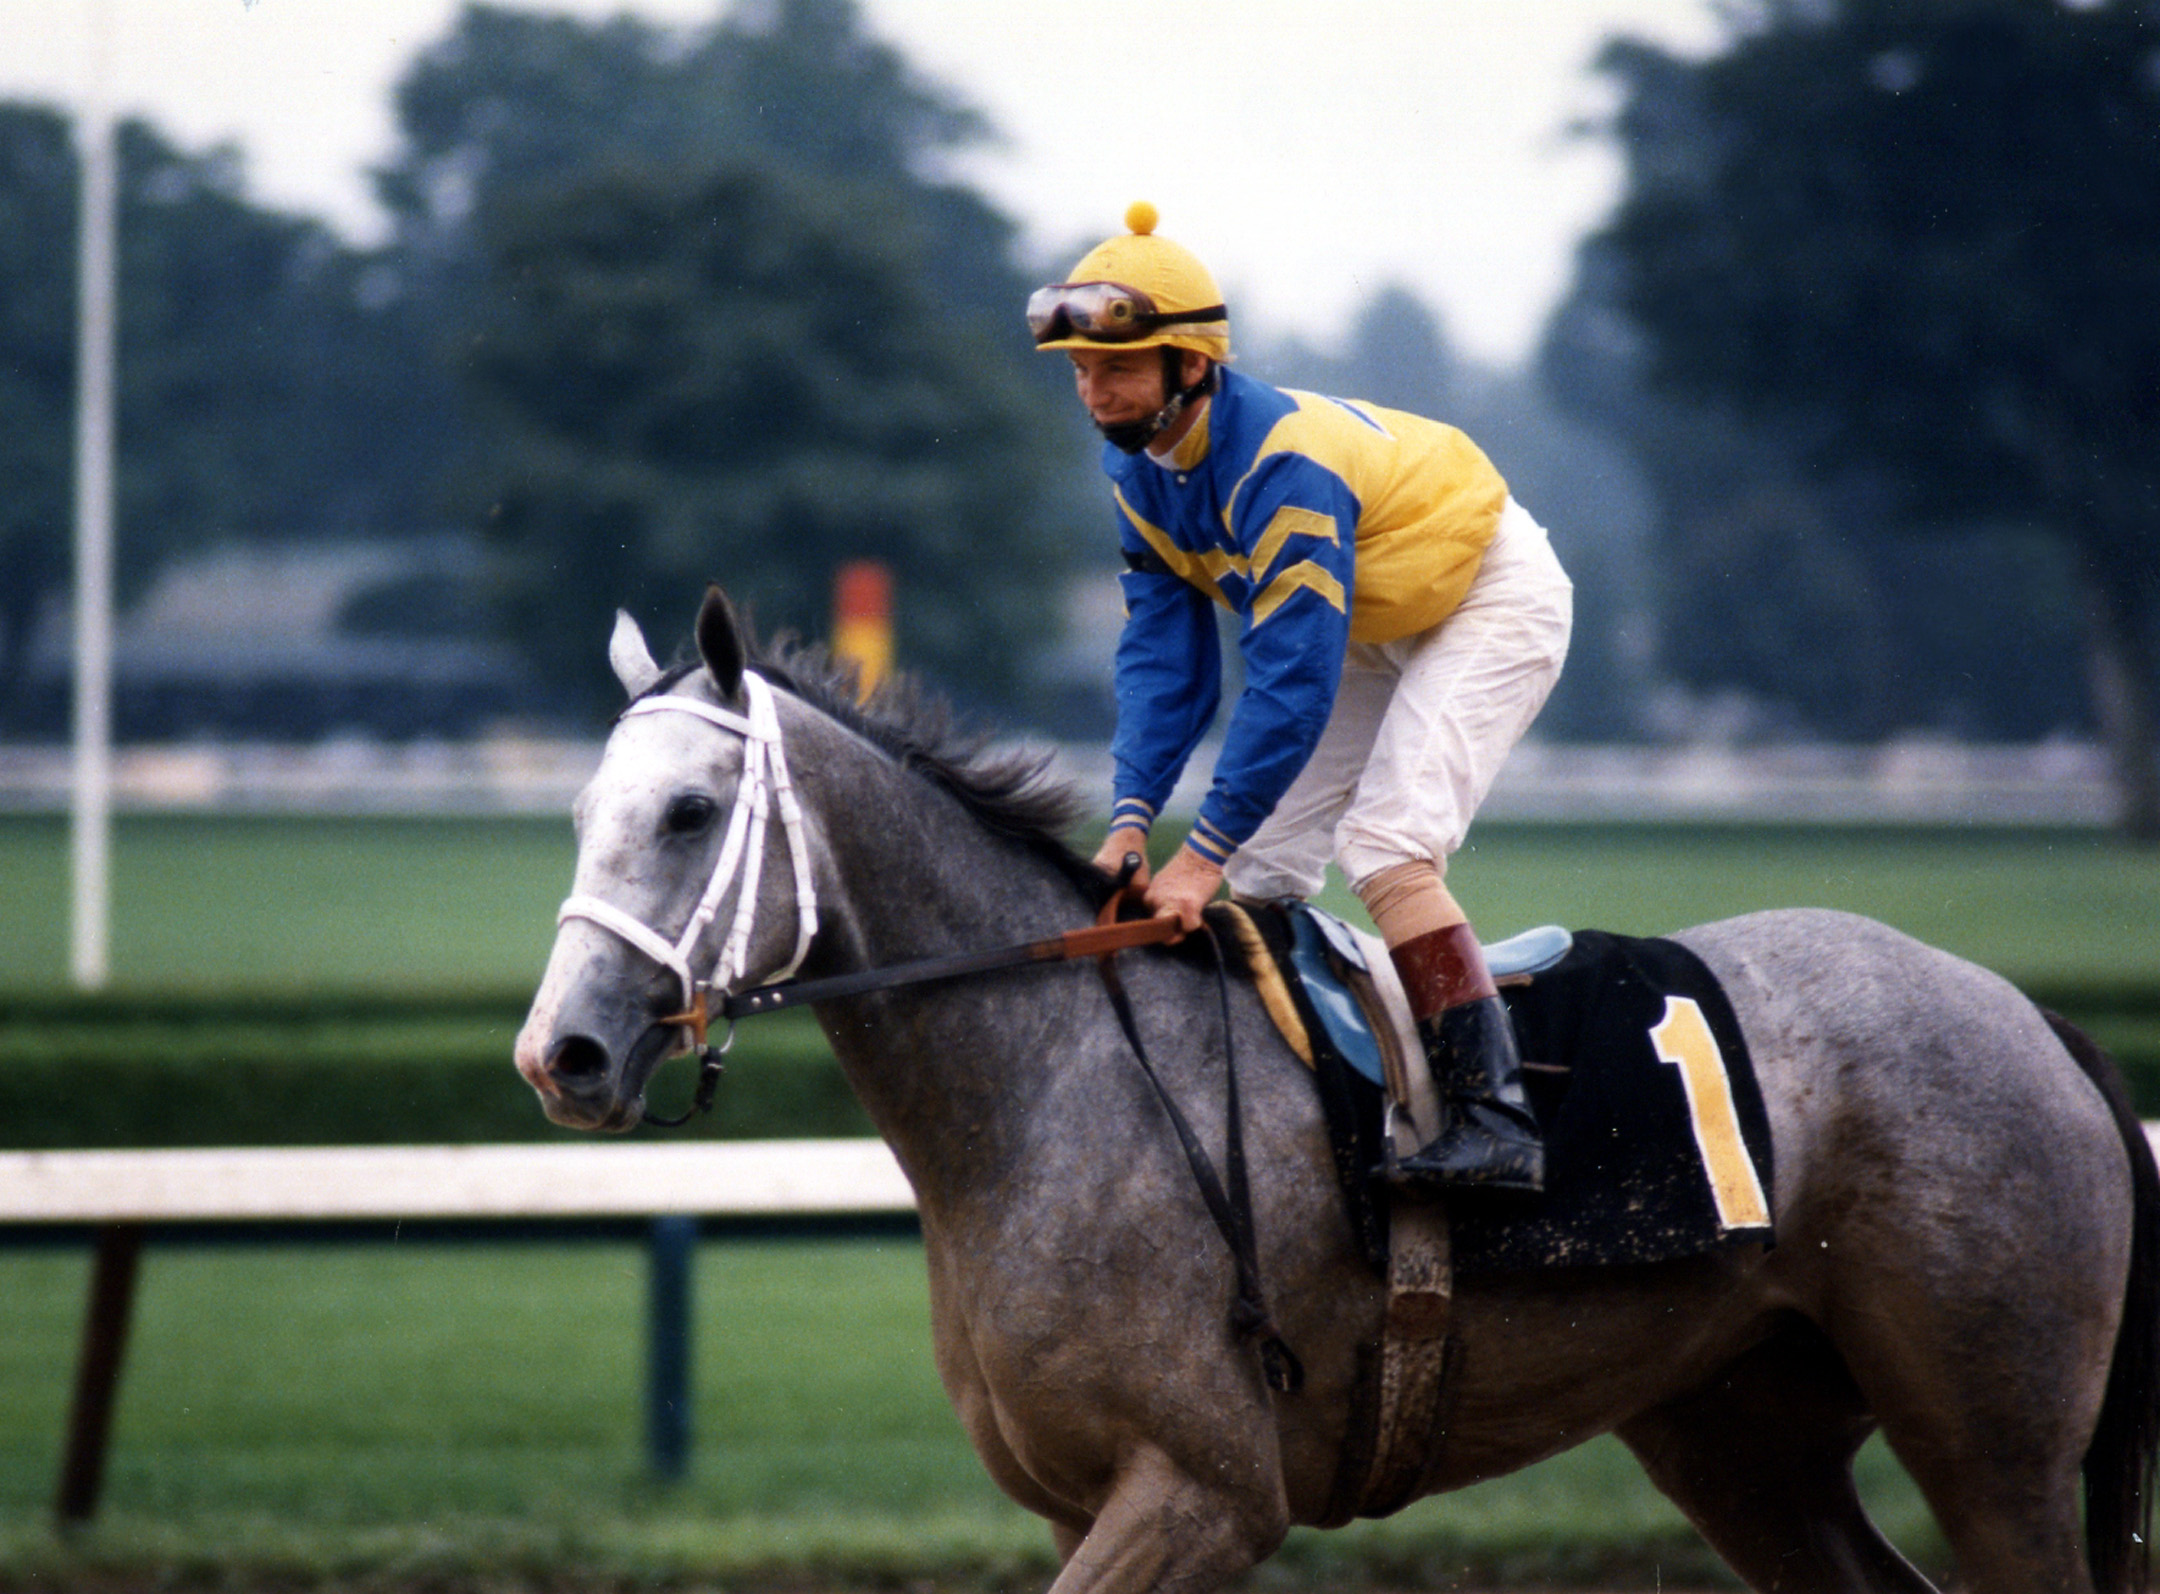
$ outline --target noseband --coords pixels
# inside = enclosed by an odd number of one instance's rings
[[[798,925],[793,955],[783,967],[763,977],[760,984],[789,978],[806,958],[819,922],[803,815],[791,782],[772,690],[760,675],[746,671],[741,678],[749,711],[746,717],[687,696],[661,695],[637,699],[624,712],[624,716],[668,712],[687,713],[744,739],[743,766],[726,834],[706,890],[679,936],[672,943],[660,932],[597,896],[574,894],[558,910],[558,925],[576,917],[602,926],[674,973],[681,984],[683,1011],[666,1019],[688,1032],[686,1049],[707,1052],[706,1069],[717,1075],[717,1056],[706,1045],[708,991],[731,994],[748,975],[748,959],[769,821],[776,805],[787,837],[793,867]],[[699,982],[689,960],[740,875],[733,920],[709,979]]]

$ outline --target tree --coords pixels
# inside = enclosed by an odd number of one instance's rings
[[[2116,751],[2129,833],[2160,840],[2160,763],[2155,763],[2155,661],[2160,658],[2160,179],[2160,14],[2148,3],[2057,4],[2057,0],[1755,0],[1724,53],[1693,63],[1636,41],[1611,45],[1602,60],[1626,96],[1615,125],[1629,164],[1628,195],[1596,245],[1619,266],[1619,298],[1646,341],[1651,384],[1779,429],[1818,482],[1878,505],[1875,525],[1997,530],[2007,522],[2030,524],[2063,542],[2086,593],[2099,711]]]
[[[422,54],[397,91],[405,147],[380,181],[399,223],[399,264],[417,293],[442,305],[473,408],[475,448],[463,495],[505,552],[501,614],[539,668],[597,695],[608,688],[597,647],[563,649],[565,636],[601,637],[617,604],[665,617],[713,574],[754,600],[762,620],[822,631],[834,567],[849,557],[882,556],[897,566],[903,655],[975,700],[1014,702],[1027,652],[1051,630],[1071,537],[1041,467],[1068,439],[1017,317],[1027,289],[1010,260],[1012,226],[972,193],[936,179],[942,160],[987,132],[978,114],[916,79],[896,52],[865,34],[850,0],[775,0],[681,33],[622,17],[597,26],[472,4],[450,37]]]
[[[1011,227],[971,194],[940,188],[930,175],[940,159],[990,136],[982,115],[914,76],[899,53],[864,33],[854,0],[765,0],[740,6],[709,28],[673,31],[624,14],[600,24],[468,2],[450,35],[422,52],[395,89],[402,149],[376,182],[408,248],[435,258],[473,258],[478,242],[468,226],[488,194],[558,183],[584,166],[622,161],[679,171],[750,162],[855,179],[926,205],[952,205],[971,214],[961,236],[942,235],[969,274],[1004,275]]]
[[[186,153],[140,121],[119,126],[116,571],[123,601],[143,591],[172,556],[225,539],[277,539],[353,530],[411,529],[423,514],[436,417],[428,409],[429,381],[401,307],[372,300],[365,261],[314,223],[255,207],[243,197],[240,159],[230,148]],[[29,647],[39,618],[72,570],[72,447],[76,353],[74,248],[78,207],[77,157],[66,118],[47,107],[0,103],[0,492],[0,720],[21,729]]]
[[[244,198],[239,156],[225,147],[197,156],[176,150],[144,124],[126,124],[121,133],[121,165],[128,185],[121,216],[121,445],[128,483],[127,526],[137,549],[185,547],[223,538],[250,540],[410,532],[430,522],[445,387],[421,357],[422,330],[399,301],[370,287],[371,262],[313,221],[258,208]]]
[[[474,374],[491,398],[502,450],[488,473],[491,530],[524,556],[506,570],[508,607],[536,647],[603,635],[617,605],[666,616],[717,574],[766,621],[822,631],[833,570],[849,558],[875,552],[894,564],[911,656],[988,701],[1007,693],[1057,586],[1031,558],[1014,502],[1025,493],[1030,411],[1006,380],[932,313],[920,262],[895,246],[873,193],[811,187],[751,167],[682,181],[615,171],[491,212],[483,228],[490,267],[482,297],[491,315],[475,336]],[[595,690],[610,690],[597,647],[575,650]]]
[[[2055,546],[2020,527],[1973,525],[1954,538],[1886,526],[1881,500],[1807,465],[1784,429],[1738,415],[1732,405],[1690,401],[1646,386],[1642,339],[1614,301],[1614,264],[1600,245],[1580,252],[1573,290],[1547,326],[1537,363],[1542,384],[1562,409],[1633,456],[1655,504],[1648,536],[1627,550],[1625,563],[1578,581],[1578,593],[1602,577],[1632,579],[1641,591],[1642,624],[1628,635],[1629,651],[1655,678],[1642,703],[1645,727],[1660,735],[1874,740],[1905,732],[2030,741],[2091,724],[2082,681],[2077,594]]]
[[[66,122],[55,112],[16,105],[0,105],[0,480],[8,484],[0,499],[0,724],[9,721],[22,695],[33,632],[46,601],[69,579],[71,437],[74,359],[67,335],[72,325],[74,293],[65,262],[72,257],[54,248],[53,240],[73,238],[75,175]]]

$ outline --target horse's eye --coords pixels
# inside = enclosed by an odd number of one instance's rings
[[[700,794],[683,794],[671,800],[665,812],[663,823],[666,832],[675,835],[695,835],[710,826],[717,812],[717,806],[711,798]]]

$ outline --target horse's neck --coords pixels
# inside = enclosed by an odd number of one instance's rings
[[[1070,968],[1061,979],[1040,967],[912,985],[828,1006],[819,1013],[829,1039],[864,1108],[918,1181],[997,1160],[996,1143],[1024,1133],[1045,1073],[1058,1064],[1061,1048],[1051,1043],[1074,989]],[[924,958],[1039,940],[1086,922],[1087,903],[1052,863],[982,827],[954,798],[912,772],[885,765],[863,770],[847,791],[853,819],[831,830],[835,886],[823,953],[841,967],[880,968]]]

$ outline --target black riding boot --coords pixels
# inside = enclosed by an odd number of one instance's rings
[[[1395,1182],[1533,1192],[1543,1188],[1544,1150],[1538,1126],[1527,1101],[1512,1023],[1502,999],[1496,994],[1447,1009],[1417,1025],[1442,1098],[1443,1130],[1426,1147],[1393,1165]]]
[[[1486,968],[1479,943],[1467,923],[1424,934],[1391,949],[1391,959],[1400,975],[1441,1099],[1441,1129],[1432,1141],[1413,1155],[1390,1163],[1388,1175],[1396,1184],[1533,1192],[1543,1189],[1544,1147],[1526,1096],[1512,1022]]]

